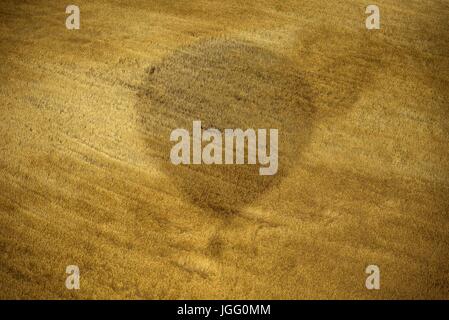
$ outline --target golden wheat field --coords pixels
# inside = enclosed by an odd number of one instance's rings
[[[367,30],[365,25],[367,1],[235,0],[223,1],[213,0],[95,1],[75,0],[80,9],[81,29],[69,30],[65,27],[67,1],[2,0],[0,10],[0,299],[449,299],[449,1],[377,0],[381,15],[381,30]],[[171,131],[175,128],[190,128],[196,118],[209,128],[279,128],[279,171],[273,176],[259,176],[254,166],[173,166],[169,161]],[[367,265],[380,266],[381,290],[366,290]],[[80,266],[80,290],[68,290],[65,285],[67,265]]]

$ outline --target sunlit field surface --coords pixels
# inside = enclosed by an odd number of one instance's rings
[[[270,0],[194,1],[75,1],[81,10],[81,30],[66,30],[66,1],[3,1],[0,7],[0,298],[41,299],[362,299],[449,299],[449,1],[376,0],[381,12],[381,30],[367,30],[365,25],[367,1]],[[193,120],[200,120],[208,128],[279,128],[279,170],[275,176],[258,176],[258,166],[173,166],[169,160],[171,131],[176,128],[191,128]],[[381,290],[367,290],[365,267],[374,264],[381,269]],[[81,273],[81,290],[68,290],[65,286],[67,265],[78,265]]]

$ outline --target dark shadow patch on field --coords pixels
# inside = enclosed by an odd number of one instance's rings
[[[173,180],[182,192],[194,204],[221,214],[235,213],[242,206],[252,202],[286,175],[310,138],[315,112],[311,90],[301,73],[290,60],[276,55],[269,51],[245,42],[225,40],[208,40],[178,51],[159,65],[148,68],[146,80],[139,93],[138,109],[145,132],[151,142],[149,148],[163,169]],[[204,128],[216,128],[223,132],[225,128],[257,129],[262,128],[269,129],[274,128],[279,130],[279,170],[275,176],[259,176],[260,165],[172,165],[169,158],[171,148],[175,143],[169,140],[171,131],[177,128],[184,128],[192,132],[192,124],[193,120],[201,120]]]
[[[251,203],[280,182],[295,165],[311,138],[312,130],[322,118],[339,109],[339,117],[348,111],[359,97],[370,63],[366,61],[359,63],[348,55],[341,59],[330,55],[331,65],[318,74],[305,73],[297,64],[288,58],[245,41],[214,39],[200,42],[178,50],[159,65],[147,67],[144,83],[139,90],[137,108],[148,145],[148,153],[173,180],[181,192],[194,204],[222,215],[236,213],[243,206]],[[169,156],[174,142],[170,142],[170,133],[177,128],[186,128],[191,134],[193,120],[201,120],[204,128],[216,128],[222,131],[226,128],[267,128],[279,129],[279,170],[275,176],[259,176],[260,165],[172,165]],[[349,76],[349,80],[342,82],[344,76]],[[317,103],[325,109],[318,110]],[[327,108],[333,103],[336,108]]]

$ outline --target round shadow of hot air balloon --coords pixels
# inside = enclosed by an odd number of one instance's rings
[[[289,169],[293,167],[310,138],[312,125],[315,121],[315,111],[311,90],[302,73],[291,60],[246,41],[223,39],[208,39],[178,50],[167,58],[159,65],[147,68],[144,82],[139,90],[137,108],[148,146],[148,151],[152,158],[172,179],[183,195],[194,204],[219,214],[235,214],[243,206],[250,204],[288,175]],[[182,127],[192,133],[192,121],[201,121],[203,129],[216,128],[222,132],[226,129],[274,129],[278,129],[278,172],[274,175],[260,175],[260,164],[209,165],[203,164],[173,165],[170,160],[170,152],[175,143],[170,140],[171,131]]]

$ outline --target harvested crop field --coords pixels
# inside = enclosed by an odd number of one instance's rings
[[[66,30],[66,1],[3,0],[0,9],[0,299],[438,299],[449,299],[449,1],[377,1],[381,14],[381,30],[366,30],[366,1],[235,0],[76,1],[81,11],[81,29]],[[205,128],[277,128],[279,132],[279,169],[274,176],[260,176],[258,165],[173,165],[170,161],[170,132],[176,128],[191,129],[194,120],[201,120]],[[381,290],[366,290],[366,266],[380,266]],[[80,266],[80,290],[68,290],[65,285],[67,265]]]

